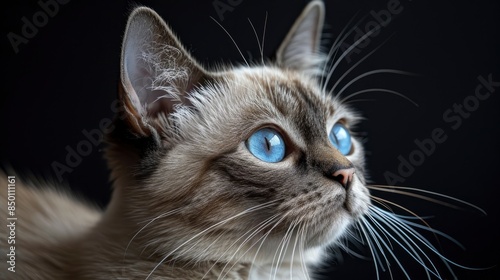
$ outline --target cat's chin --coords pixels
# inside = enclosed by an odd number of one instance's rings
[[[320,246],[322,247],[335,244],[339,238],[343,235],[348,227],[355,221],[349,212],[343,209],[338,212],[334,222],[326,224],[322,226],[316,226],[313,228],[308,229],[309,235],[308,233],[307,241],[305,245],[306,248],[314,248]]]
[[[288,238],[280,237],[268,238],[264,245],[260,247],[258,253],[254,252],[249,252],[248,256],[254,256],[256,257],[248,260],[258,267],[265,267],[268,265],[274,265],[278,254],[284,263],[305,263],[314,265],[319,263],[323,258],[327,248],[335,245],[341,236],[346,232],[347,228],[351,226],[354,221],[347,211],[342,211],[342,217],[336,220],[335,224],[325,227],[319,231],[319,227],[313,228],[305,228],[304,231],[298,231],[288,236]]]

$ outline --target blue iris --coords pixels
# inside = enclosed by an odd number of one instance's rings
[[[352,143],[351,136],[349,132],[345,127],[345,126],[339,123],[338,123],[333,126],[333,127],[329,135],[330,140],[334,147],[338,149],[343,155],[347,155],[351,151]]]
[[[280,161],[284,158],[286,149],[284,141],[280,133],[275,130],[271,128],[262,128],[251,135],[246,142],[247,149],[256,157],[261,160],[265,162],[275,163]]]

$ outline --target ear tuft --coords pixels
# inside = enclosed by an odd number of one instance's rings
[[[311,1],[305,8],[294,24],[282,43],[277,52],[277,61],[280,66],[300,71],[311,74],[318,74],[319,66],[323,61],[319,53],[319,49],[324,19],[324,5],[322,1]]]
[[[176,106],[189,105],[187,97],[189,92],[202,78],[206,73],[187,52],[170,29],[157,13],[146,7],[135,8],[129,18],[122,47],[121,70],[121,85],[120,96],[130,128],[142,135],[148,135],[151,128],[148,123],[162,113],[167,115],[173,112]]]

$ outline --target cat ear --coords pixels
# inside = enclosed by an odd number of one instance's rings
[[[306,72],[314,72],[311,74],[317,74],[319,63],[322,62],[319,51],[320,42],[324,19],[324,5],[322,1],[311,1],[305,8],[294,24],[282,43],[277,52],[277,61],[280,66]]]
[[[121,80],[120,97],[126,119],[129,125],[135,132],[145,136],[150,135],[152,129],[150,122],[156,118],[162,113],[166,115],[172,113],[177,106],[190,105],[187,96],[188,92],[206,76],[206,72],[195,61],[182,46],[170,29],[157,13],[147,7],[135,8],[129,18],[122,47],[121,68]]]

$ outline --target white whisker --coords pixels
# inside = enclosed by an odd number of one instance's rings
[[[374,238],[372,234],[367,232],[366,225],[367,227],[367,221],[363,218],[361,219],[360,220],[360,228],[366,238],[369,249],[374,259],[374,266],[376,273],[377,280],[381,279],[380,278],[379,265],[382,266],[381,261],[378,255],[375,250],[371,241],[370,242],[371,238]]]
[[[304,245],[306,244],[305,240],[305,236],[307,236],[307,230],[309,226],[307,223],[305,224],[303,224],[303,225],[300,232],[301,232],[300,244],[302,244],[303,245],[299,247],[299,249],[301,264],[302,271],[307,280],[309,280],[310,279],[306,265],[305,261],[304,250]]]
[[[362,21],[366,16],[359,20],[350,30],[347,34],[344,34],[347,29],[356,16],[355,14],[349,21],[341,31],[333,43],[327,56],[326,62],[323,66],[322,73],[326,73],[327,67],[331,67],[335,60],[336,55],[339,49],[346,39],[355,29]],[[325,80],[324,75],[321,82],[319,83],[322,88],[322,92],[325,92],[330,79],[333,74],[333,71],[329,70]]]
[[[370,57],[370,56],[384,45],[390,38],[391,37],[389,37],[378,46],[363,57],[347,70],[339,77],[335,83],[331,88],[329,91],[329,93],[333,93],[341,81],[351,72],[365,60]]]
[[[482,213],[483,215],[487,215],[486,211],[477,206],[473,204],[457,198],[447,195],[435,192],[422,189],[415,188],[409,187],[394,186],[376,185],[369,185],[368,188],[381,191],[397,193],[404,194],[410,194],[407,192],[399,192],[396,190],[407,190],[411,191],[424,193],[451,200],[452,201],[457,202],[475,209]],[[426,199],[436,203],[440,203],[440,201],[432,200],[428,197],[420,196],[415,196],[422,199]],[[448,204],[444,204],[450,207],[454,207],[455,206]]]
[[[278,248],[282,247],[279,250],[278,258],[276,260],[276,267],[274,273],[273,280],[275,280],[277,272],[281,265],[284,259],[284,255],[287,252],[290,239],[293,234],[295,228],[298,224],[295,220],[294,222],[290,224],[278,247]],[[277,251],[274,256],[273,259],[273,263],[276,256]]]
[[[128,243],[125,250],[123,258],[125,259],[127,252],[127,251],[129,247],[133,241],[145,228],[158,219],[174,214],[180,211],[180,209],[175,209],[159,215],[152,219],[139,230],[137,231]]]
[[[381,28],[380,24],[379,26],[371,30],[361,37],[356,41],[340,55],[340,56],[335,62],[330,69],[329,72],[332,73],[334,72],[342,60],[364,40],[370,36]]]
[[[234,257],[243,246],[256,235],[266,227],[272,223],[276,218],[280,216],[279,214],[276,214],[260,223],[259,224],[255,230],[251,232],[251,234],[241,243],[233,254],[229,259],[233,259]],[[239,262],[246,254],[250,250],[262,239],[264,235],[256,241],[251,245],[249,247],[238,259],[234,261],[233,265],[229,268],[223,276],[222,278],[224,278],[226,274],[233,268],[235,264]],[[224,253],[226,252],[233,246],[242,238],[247,234],[244,234],[234,242],[228,248]],[[222,270],[224,271],[228,264],[227,262],[226,264]],[[215,262],[218,262],[219,258],[218,260]]]
[[[373,99],[354,99],[356,100],[352,100],[344,101],[343,104],[348,104],[358,102],[373,102],[377,100]]]
[[[373,217],[379,217],[378,221],[384,221],[386,225],[391,227],[392,230],[396,233],[398,232],[405,235],[407,240],[415,245],[420,251],[421,249],[416,244],[413,239],[406,235],[407,233],[420,243],[426,247],[438,256],[443,262],[447,262],[461,268],[471,269],[471,268],[461,265],[452,261],[444,256],[424,237],[414,229],[408,225],[392,215],[392,213],[374,207],[369,209],[376,213],[378,213]],[[432,231],[425,227],[421,227],[424,229],[435,233],[442,234],[438,231]]]
[[[261,45],[259,37],[254,26],[252,22],[248,17],[247,19],[253,31],[258,44],[259,52],[261,55],[262,65],[263,63],[263,46]]]
[[[388,73],[398,74],[405,75],[415,75],[412,73],[395,69],[378,69],[376,70],[372,70],[364,73],[356,77],[351,80],[341,89],[339,91],[336,95],[341,96],[344,91],[351,85],[361,79],[375,74]]]
[[[413,104],[414,106],[419,107],[419,105],[414,101],[408,97],[396,91],[387,89],[379,88],[370,88],[372,89],[368,89],[362,90],[352,93],[345,97],[340,100],[341,103],[343,103],[351,98],[364,93],[371,92],[383,92],[393,94],[406,100]]]
[[[259,245],[252,261],[252,266],[254,264],[259,252],[265,241],[274,228],[275,228],[286,218],[282,217],[268,230],[266,234],[258,240],[262,239]]]
[[[237,49],[241,56],[244,61],[249,68],[250,66],[246,59],[241,51],[241,50],[237,44],[234,39],[230,34],[217,20],[212,17],[209,17],[220,26],[229,37]]]
[[[378,248],[383,252],[387,252],[392,258],[400,268],[401,270],[405,275],[407,279],[411,279],[411,278],[406,270],[395,254],[393,252],[389,246],[383,241],[378,233],[372,226],[369,222],[365,224],[368,228],[370,228],[372,233],[377,237],[377,239],[381,241],[381,245],[388,250],[385,250],[381,247]],[[408,252],[409,252],[406,248],[399,243],[394,237],[393,240],[397,243],[404,249]],[[390,267],[388,259],[385,260]],[[390,268],[389,267],[389,272],[391,272]],[[385,255],[384,253],[384,257],[385,259]],[[409,254],[412,256],[414,255]]]
[[[375,261],[375,267],[378,280],[381,274],[378,270],[378,264],[382,271],[386,271],[386,267],[383,264],[382,259],[375,248],[378,248],[384,259],[387,266],[387,270],[391,274],[391,279],[393,279],[392,271],[390,268],[390,263],[385,253],[384,246],[389,252],[394,259],[395,257],[385,242],[377,232],[368,222],[365,217],[360,221],[362,222],[361,227],[365,236],[367,237],[368,246]],[[398,265],[404,270],[401,266],[401,264]]]
[[[185,245],[190,242],[194,239],[211,230],[216,227],[224,224],[228,222],[244,215],[252,212],[269,206],[276,202],[278,200],[273,200],[250,208],[228,218],[214,224],[193,236],[173,250],[164,257],[162,259],[153,269],[147,276],[145,280],[149,279],[156,269],[169,258],[172,254],[176,252]]]
[[[425,252],[406,234],[397,227],[387,221],[380,216],[372,213],[369,217],[375,226],[388,235],[405,251],[426,270],[426,273],[430,272],[439,278],[442,278],[439,274],[437,269],[434,264]],[[377,220],[381,221],[401,239],[403,243],[402,243],[396,238],[390,234],[388,230],[383,227]],[[421,256],[415,249],[417,249],[429,262],[434,270],[427,267]],[[409,280],[410,279],[408,274],[407,276]],[[428,275],[429,280],[431,275]]]
[[[299,237],[299,233],[302,227],[302,225],[299,220],[298,222],[299,228],[295,234],[295,239],[292,250],[291,256],[291,260],[292,260],[290,264],[290,276],[292,279],[293,273],[293,267],[295,254]]]
[[[268,13],[266,10],[266,15],[264,23],[263,31],[262,36],[261,53],[261,61],[263,65],[264,63],[264,53],[263,55],[265,43],[265,38],[267,26],[268,17]]]

